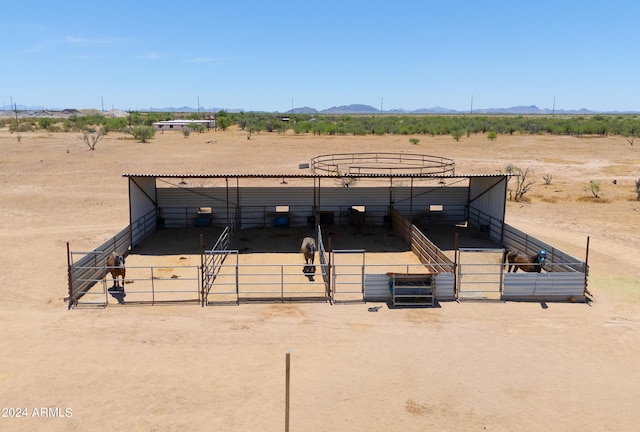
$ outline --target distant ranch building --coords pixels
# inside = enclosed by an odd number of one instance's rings
[[[191,126],[196,125],[201,125],[207,129],[211,129],[216,127],[216,119],[209,119],[207,120],[170,120],[157,122],[153,123],[153,127],[157,130],[163,131],[166,130],[176,130],[181,131]]]

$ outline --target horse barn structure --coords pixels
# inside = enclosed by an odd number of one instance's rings
[[[128,173],[130,225],[92,252],[72,252],[68,245],[69,307],[88,305],[105,306],[114,299],[123,304],[151,304],[165,302],[181,302],[208,305],[263,301],[387,302],[391,307],[435,305],[439,301],[470,300],[587,302],[588,264],[505,223],[508,174],[456,175],[453,160],[434,156],[396,153],[359,153],[316,156],[309,164],[300,164],[298,173],[277,174],[250,174]],[[508,272],[504,261],[507,249],[535,256],[542,250],[546,255],[541,272]],[[105,257],[113,252],[126,256],[126,285],[112,288]],[[309,236],[316,238],[317,250],[314,265],[305,265],[299,242]]]

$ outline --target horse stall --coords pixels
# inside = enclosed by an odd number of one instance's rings
[[[504,277],[504,285],[503,300],[553,301],[584,302],[588,300],[587,278],[588,270],[588,264],[554,247],[511,226],[504,224],[503,244],[509,249],[521,251],[526,254],[536,254],[543,250],[546,256],[541,272],[505,272]]]
[[[588,275],[588,263],[560,250],[497,219],[490,217],[474,208],[470,210],[470,224],[480,228],[484,235],[488,238],[498,243],[506,250],[517,251],[527,255],[535,255],[542,251],[545,253],[545,260],[540,272],[508,272],[508,264],[503,256],[502,277],[502,290],[501,299],[507,301],[549,301],[584,302],[589,300],[589,292],[587,287]],[[588,252],[588,238],[587,240],[587,254]]]
[[[69,307],[97,306],[105,307],[110,303],[118,303],[122,305],[172,303],[185,303],[200,304],[200,276],[198,237],[180,229],[156,231],[155,216],[151,219],[147,213],[102,245],[90,252],[74,252],[68,247]],[[126,256],[126,276],[121,287],[112,285],[106,258],[113,252]],[[217,229],[208,229],[212,236],[218,236]]]
[[[130,247],[131,229],[127,227],[95,249],[89,252],[71,251],[69,243],[67,243],[68,275],[68,300],[69,308],[81,306],[106,307],[108,300],[108,286],[112,282],[107,280],[107,277],[111,278],[107,266],[107,258],[114,252],[125,257]]]

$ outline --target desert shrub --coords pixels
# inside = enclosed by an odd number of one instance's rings
[[[590,190],[594,198],[599,198],[600,188],[600,184],[592,180],[591,182],[590,180]]]
[[[46,118],[42,118],[38,121],[40,129],[49,129],[53,123],[53,120],[50,118],[44,117]]]
[[[416,145],[420,142],[420,140],[416,138],[410,138],[409,141],[411,144]]]
[[[12,122],[9,127],[9,131],[13,133],[16,132],[18,133],[23,132],[31,132],[35,130],[35,126],[31,123],[23,122],[20,123]]]
[[[107,118],[103,125],[105,131],[109,132],[126,130],[127,126],[127,119],[123,117],[115,117],[113,118]]]
[[[495,131],[489,131],[487,135],[487,138],[490,140],[496,140],[497,138],[497,132]]]
[[[553,176],[550,174],[544,174],[543,176],[544,184],[547,185],[551,184]]]
[[[127,133],[131,134],[135,139],[143,143],[145,143],[149,140],[154,137],[155,133],[155,128],[151,126],[137,126],[128,128]]]

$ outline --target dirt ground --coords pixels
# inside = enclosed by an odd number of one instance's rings
[[[619,137],[589,138],[542,136],[500,136],[494,142],[481,135],[461,138],[420,136],[416,146],[405,136],[330,137],[254,134],[248,141],[245,133],[234,130],[196,134],[164,133],[144,145],[112,132],[91,151],[72,133],[23,132],[19,140],[5,128],[0,130],[0,242],[4,246],[0,312],[0,431],[173,430],[277,431],[285,428],[285,353],[291,352],[290,430],[319,431],[362,431],[489,430],[498,431],[635,430],[640,420],[640,367],[640,202],[636,200],[634,181],[640,177],[640,148]],[[536,183],[523,203],[508,202],[506,222],[582,259],[589,236],[590,290],[595,300],[590,304],[491,302],[442,302],[439,308],[368,310],[373,304],[329,305],[325,303],[249,304],[203,308],[195,305],[133,306],[67,310],[66,242],[76,251],[92,250],[128,224],[128,185],[122,173],[297,173],[300,164],[319,154],[374,151],[422,153],[455,159],[457,173],[495,173],[510,163],[532,170]],[[600,184],[599,199],[592,198],[590,180]]]

